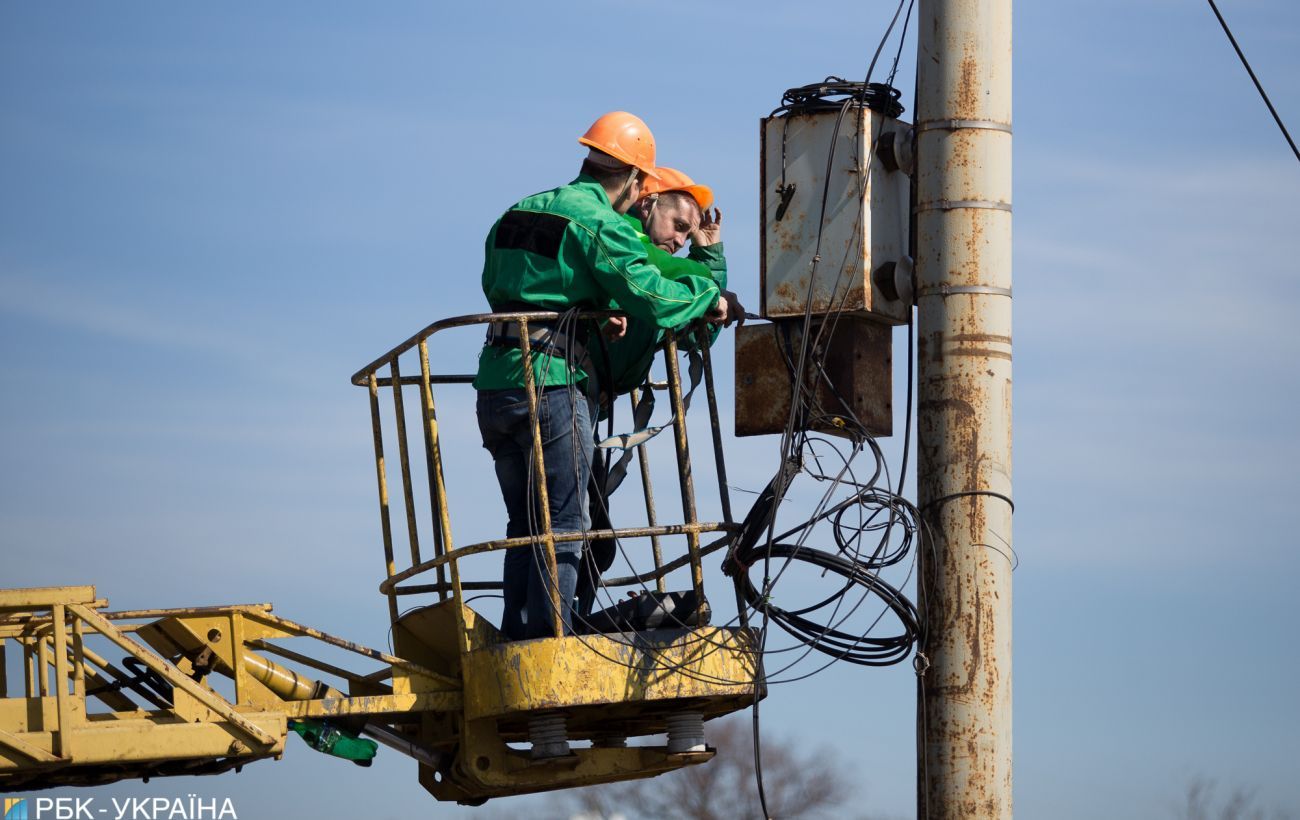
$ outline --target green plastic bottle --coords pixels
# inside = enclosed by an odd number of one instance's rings
[[[323,753],[351,761],[360,766],[369,767],[377,752],[377,743],[371,740],[359,737],[355,734],[323,721],[311,719],[304,720],[291,720],[287,723],[290,729],[300,735],[309,746]]]

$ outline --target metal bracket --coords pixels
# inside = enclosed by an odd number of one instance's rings
[[[780,200],[775,215],[775,221],[778,222],[782,220],[789,206],[791,198],[795,192],[796,187],[794,182],[786,185],[778,186],[777,190]]]

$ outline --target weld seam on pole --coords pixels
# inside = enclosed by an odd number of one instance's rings
[[[933,130],[954,130],[969,129],[990,130],[1004,132],[1009,134],[1013,133],[1011,124],[991,120],[971,119],[940,119],[927,121],[914,125],[914,129],[918,132]]]
[[[983,200],[936,200],[931,202],[918,204],[911,210],[915,214],[930,210],[983,209],[991,209],[1012,212],[1012,205],[1006,202]]]

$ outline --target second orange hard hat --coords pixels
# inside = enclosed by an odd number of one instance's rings
[[[712,190],[707,186],[695,183],[691,178],[681,171],[661,165],[656,170],[658,178],[646,182],[642,189],[642,197],[653,194],[658,194],[673,191],[680,191],[688,194],[694,198],[702,211],[706,210],[712,205],[714,198]]]
[[[582,144],[607,154],[624,163],[638,168],[653,179],[659,178],[655,166],[655,140],[649,128],[639,117],[627,112],[618,111],[605,114],[597,119],[578,141]]]

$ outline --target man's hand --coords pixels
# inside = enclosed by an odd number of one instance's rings
[[[727,319],[724,326],[729,326],[732,322],[736,323],[737,327],[743,326],[747,314],[746,310],[739,300],[737,294],[728,290],[722,290],[722,298],[727,304]]]
[[[615,341],[622,338],[626,335],[628,327],[628,316],[612,316],[607,319],[602,329],[602,335],[607,339],[611,341]]]
[[[738,327],[743,326],[747,313],[736,294],[728,290],[722,290],[717,305],[705,315],[705,319],[714,324],[720,324],[727,328],[735,322]]]
[[[712,245],[721,242],[721,224],[722,215],[719,209],[714,208],[711,213],[707,210],[703,211],[702,219],[697,229],[691,232],[689,237],[693,245],[702,247]]]
[[[726,291],[723,291],[714,307],[704,315],[704,319],[710,323],[727,326],[729,317],[729,302],[725,297]]]

